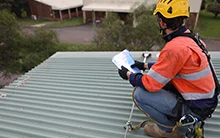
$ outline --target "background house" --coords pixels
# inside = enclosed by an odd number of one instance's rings
[[[124,18],[128,13],[133,12],[134,9],[139,5],[144,2],[146,2],[150,5],[157,2],[157,0],[83,0],[83,5],[84,5],[82,9],[83,9],[83,13],[84,23],[89,20],[92,20],[92,11],[94,11],[94,16],[96,20],[100,20],[100,18],[102,18],[106,16],[108,12],[114,12],[118,13],[121,18]]]
[[[190,2],[190,17],[188,19],[186,23],[187,23],[187,26],[191,26],[190,27],[195,29],[197,25],[199,17],[200,9],[202,2],[202,0],[189,0]]]
[[[83,5],[82,0],[28,0],[30,8],[31,14],[32,16],[36,16],[38,18],[42,18],[52,20],[59,20],[68,19],[74,17],[78,17],[82,15],[82,7]]]
[[[83,15],[84,21],[85,24],[88,21],[92,21],[93,15],[93,10],[94,12],[94,18],[95,20],[99,20],[107,15],[108,12],[114,12],[118,13],[121,18],[122,19],[126,18],[127,14],[131,12],[142,3],[144,3],[148,5],[152,5],[157,3],[158,0],[55,0],[57,1],[51,0],[28,0],[30,8],[31,14],[32,15],[36,16],[38,18],[42,18],[52,20],[59,20],[68,19],[74,17],[78,17]],[[190,9],[191,15],[187,22],[187,25],[196,27],[198,21],[200,9],[202,1],[203,0],[189,0],[191,5]]]
[[[92,19],[92,11],[94,11],[95,19],[95,20],[99,20],[107,15],[107,12],[114,12],[118,13],[121,18],[122,18],[128,14],[128,13],[133,12],[133,11],[136,7],[142,3],[144,3],[148,5],[152,5],[156,4],[158,0],[83,0],[83,9],[82,7],[83,13],[84,23],[87,21],[91,21]],[[202,1],[203,0],[189,0],[190,2],[190,13],[191,13],[190,17],[187,22],[187,25],[196,27],[196,25],[198,21],[199,14]]]

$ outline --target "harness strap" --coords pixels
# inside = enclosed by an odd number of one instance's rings
[[[178,96],[177,97],[177,102],[175,106],[172,110],[171,112],[173,112],[171,113],[177,116],[173,119],[173,117],[169,117],[168,115],[169,119],[169,120],[176,121],[178,121],[182,116],[182,108],[184,101],[184,99],[182,97]]]
[[[208,53],[208,51],[200,40],[199,36],[198,35],[196,36],[195,34],[191,32],[192,33],[186,33],[178,34],[174,37],[183,36],[188,37],[194,40],[201,49],[202,51],[206,56],[212,73],[216,88],[215,90],[215,94],[214,96],[218,97],[220,88],[220,83],[219,85],[218,79],[214,70],[213,66],[211,62],[211,57]],[[200,115],[203,115],[202,120],[203,119],[204,121],[207,117],[211,117],[211,115],[214,111],[218,104],[218,98],[215,99],[217,99],[212,108],[203,110],[193,109],[194,108],[190,109],[197,114]],[[178,98],[177,104],[173,110],[171,111],[174,112],[178,112],[177,119],[181,117],[180,115],[182,111],[182,108],[179,106],[182,105],[182,101],[180,100],[179,99],[180,98],[184,101],[185,100],[181,97]],[[208,114],[205,116],[202,114]],[[179,109],[177,108],[180,107]]]
[[[196,38],[194,34],[192,33],[185,33],[183,34],[179,34],[176,36],[174,37],[183,36],[189,37],[191,38],[195,41],[205,54],[207,57],[212,73],[215,83],[216,87],[215,92],[215,96],[218,97],[219,93],[220,88],[220,84],[219,83],[213,67],[211,62],[211,58],[207,50],[201,42],[199,38]],[[169,126],[162,124],[151,118],[149,114],[148,114],[138,106],[138,105],[134,99],[134,93],[137,87],[136,86],[132,92],[132,99],[137,108],[142,112],[148,117],[148,120],[145,120],[140,123],[136,126],[132,126],[131,130],[135,130],[143,126],[143,124],[147,122],[151,122],[156,123],[156,124],[166,128],[172,128],[172,132],[173,131],[178,127],[182,126],[182,123],[177,121],[175,126]],[[179,97],[176,105],[172,111],[178,111],[177,116],[178,117],[180,118],[182,114],[182,105],[184,101],[183,97],[182,100],[179,95]],[[215,104],[212,109],[212,111],[213,113],[218,104],[218,99],[217,97],[217,102]],[[204,123],[202,120],[203,125],[199,128],[202,128],[204,124]]]
[[[199,34],[195,35],[192,31],[191,33],[187,33],[179,34],[176,36],[175,37],[181,36],[185,36],[190,38],[193,39],[202,50],[205,55],[206,55],[209,65],[211,69],[212,74],[215,82],[216,88],[215,92],[215,96],[218,96],[220,92],[219,93],[220,89],[220,85],[217,77],[212,64],[211,61],[211,57],[209,53],[208,55],[208,51],[200,40],[199,36],[197,35]]]

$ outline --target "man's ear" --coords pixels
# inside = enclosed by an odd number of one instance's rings
[[[157,19],[159,20],[159,23],[162,28],[166,28],[167,27],[165,22],[163,22],[163,20],[161,18]]]

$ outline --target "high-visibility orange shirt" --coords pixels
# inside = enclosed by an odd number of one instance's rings
[[[155,92],[159,90],[165,86],[169,82],[171,82],[181,94],[185,100],[196,100],[212,98],[215,92],[215,83],[207,59],[206,55],[202,52],[201,48],[195,43],[193,39],[184,36],[180,36],[172,39],[172,41],[169,41],[162,50],[159,56],[158,60],[152,67],[147,74],[142,76],[142,82],[144,86],[147,90],[151,92]]]

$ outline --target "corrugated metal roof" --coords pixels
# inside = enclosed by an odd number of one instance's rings
[[[0,101],[0,138],[72,138],[123,138],[125,131],[123,127],[128,120],[132,104],[131,95],[132,87],[128,82],[123,80],[118,76],[116,66],[111,62],[111,58],[119,52],[61,52],[55,54],[47,60],[24,75],[10,85],[0,91],[1,96]],[[220,134],[220,109],[218,108],[211,119],[208,120],[205,127],[206,131],[205,135],[208,138],[217,138]],[[136,124],[147,118],[142,113],[135,108],[132,119],[133,124]],[[129,132],[127,138],[148,138],[144,134],[142,129],[133,132]],[[215,52],[213,57],[213,63],[216,68],[217,74],[220,75],[220,57],[218,52]],[[142,52],[131,52],[132,56],[136,59],[141,60],[141,56]]]
[[[45,3],[43,4],[49,5],[51,6],[53,10],[63,10],[67,9],[74,8],[78,7],[83,6],[83,0],[34,0],[39,2],[41,3]]]

